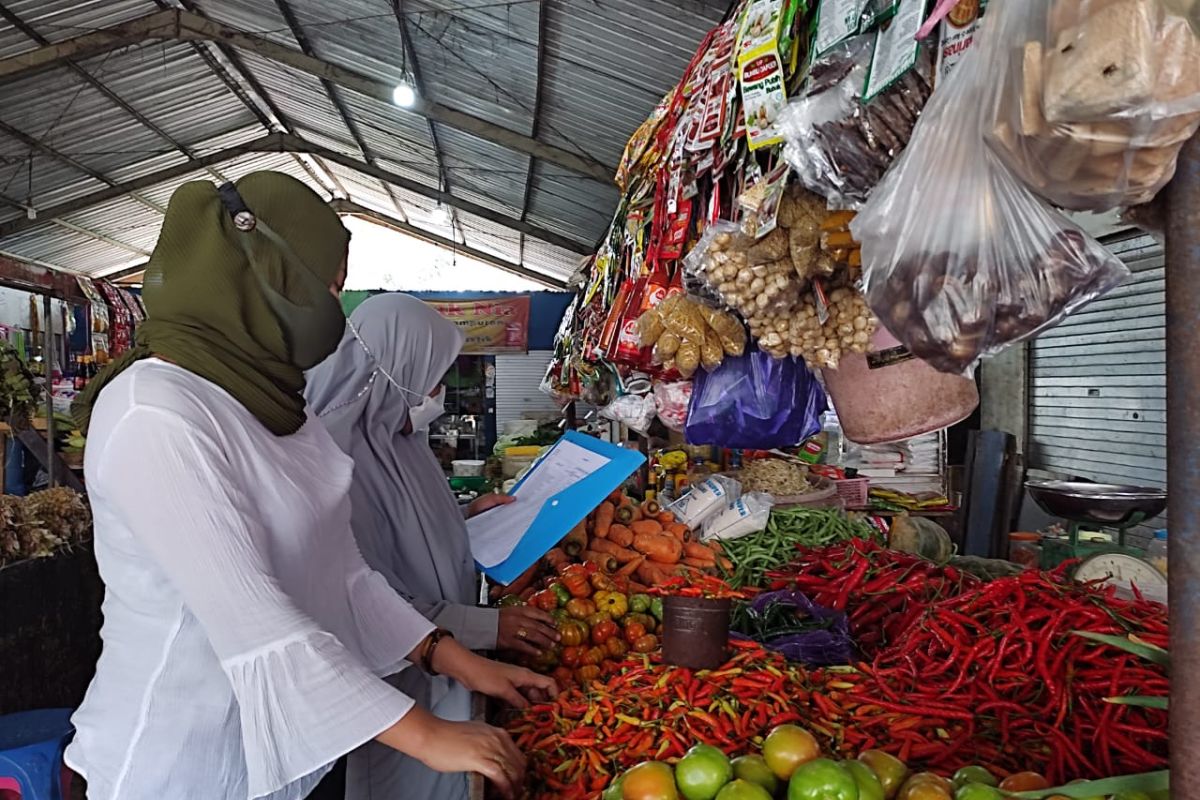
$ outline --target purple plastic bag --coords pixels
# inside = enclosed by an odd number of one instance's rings
[[[813,666],[829,666],[849,664],[854,661],[855,649],[849,631],[848,619],[844,613],[815,604],[801,592],[789,589],[758,594],[750,605],[751,610],[760,613],[773,603],[789,605],[818,620],[830,620],[828,628],[774,638],[761,643],[766,647],[778,652],[791,661],[801,662]],[[751,638],[735,632],[730,635],[736,638]]]
[[[686,439],[691,444],[706,444],[739,449],[767,449],[796,445],[820,431],[820,415],[827,409],[825,391],[803,362],[794,358],[776,359],[758,350],[753,350],[740,357],[728,357],[712,372],[701,370],[696,376],[686,424]]]

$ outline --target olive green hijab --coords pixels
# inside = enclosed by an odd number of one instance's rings
[[[97,396],[112,379],[134,362],[155,354],[225,389],[276,435],[294,434],[306,422],[303,374],[335,350],[344,331],[344,314],[329,290],[346,256],[349,234],[334,211],[304,183],[281,172],[255,172],[238,181],[235,189],[258,223],[252,231],[238,230],[215,185],[204,180],[184,184],[171,197],[158,242],[146,270],[142,293],[149,317],[138,329],[136,346],[113,362],[74,405],[75,416],[85,432]]]

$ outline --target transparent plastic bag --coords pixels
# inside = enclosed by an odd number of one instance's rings
[[[686,424],[688,407],[694,385],[689,381],[665,382],[660,381],[654,384],[653,392],[659,420],[669,429],[678,432],[683,432]]]
[[[989,146],[1033,191],[1058,206],[1075,210],[1102,211],[1149,202],[1173,175],[1180,146],[1200,128],[1200,42],[1183,18],[1166,12],[1157,0],[1013,0],[998,5],[987,18],[986,73],[999,78],[993,114],[984,121]]]
[[[686,428],[687,441],[692,444],[709,444],[729,448],[768,449],[795,445],[820,431],[820,416],[826,409],[825,391],[802,361],[790,357],[777,359],[765,352],[754,350],[741,357],[727,357],[719,368],[711,372],[700,373],[695,381]]]
[[[693,485],[690,490],[668,506],[667,510],[671,511],[678,520],[694,530],[703,524],[708,519],[724,510],[729,504],[741,496],[741,484],[735,479],[722,475],[714,475],[701,482]]]
[[[1036,197],[989,152],[981,128],[998,86],[987,70],[993,62],[988,53],[996,41],[988,27],[996,21],[990,14],[983,19],[979,43],[967,52],[953,77],[930,99],[909,145],[850,226],[855,239],[862,243],[865,296],[881,323],[917,356],[944,373],[969,373],[977,359],[1059,323],[1062,318],[1121,282],[1129,274],[1123,264],[1083,231]]]
[[[770,494],[752,492],[744,494],[719,513],[708,518],[701,526],[701,541],[718,540],[732,540],[763,531],[767,526],[773,505],[773,500]]]
[[[657,413],[655,399],[651,394],[642,395],[626,394],[616,399],[601,409],[600,414],[604,417],[618,422],[635,431],[644,435],[648,434],[649,428]]]
[[[778,126],[785,140],[784,156],[808,189],[827,198],[833,208],[857,208],[868,196],[909,140],[918,117],[932,91],[933,62],[928,48],[921,47],[916,64],[888,89],[864,105],[862,93],[875,39],[874,34],[853,37],[815,61],[801,95],[781,114]]]

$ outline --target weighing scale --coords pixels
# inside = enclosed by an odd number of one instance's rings
[[[1145,551],[1125,544],[1125,531],[1163,513],[1167,500],[1166,492],[1159,489],[1075,481],[1029,481],[1026,487],[1035,501],[1044,511],[1069,523],[1068,540],[1043,539],[1042,567],[1049,569],[1070,558],[1084,559],[1073,575],[1079,581],[1107,580],[1127,589],[1132,582],[1147,596],[1165,601],[1167,581],[1162,574],[1142,558]],[[1079,541],[1080,528],[1085,525],[1101,528],[1116,528],[1117,542]]]

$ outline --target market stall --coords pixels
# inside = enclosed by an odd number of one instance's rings
[[[1036,500],[1062,523],[1061,536],[1014,534],[1010,549],[960,557],[922,509],[954,509],[949,485],[910,493],[872,483],[871,474],[895,478],[893,443],[931,436],[968,418],[980,401],[973,376],[979,361],[1036,337],[1127,279],[1130,271],[1067,212],[1124,210],[1151,227],[1164,225],[1161,206],[1148,205],[1180,169],[1175,186],[1198,177],[1182,149],[1200,123],[1200,43],[1186,19],[1149,2],[940,3],[844,4],[744,0],[702,42],[682,79],[631,139],[616,178],[623,195],[601,248],[575,279],[580,293],[561,325],[545,388],[563,401],[586,400],[642,439],[648,466],[493,600],[532,603],[560,616],[564,644],[531,663],[560,679],[560,699],[501,720],[531,757],[530,797],[637,798],[944,798],[1165,796],[1168,779],[1168,630],[1165,587],[1183,580],[1165,568],[1177,540],[1127,543],[1122,532],[1161,513],[1169,494],[1153,487],[1036,485]],[[1172,460],[1170,525],[1193,522],[1189,494]],[[831,446],[826,404],[836,411],[836,433],[863,450],[853,467]],[[1175,217],[1168,226],[1168,262],[1179,255]],[[686,619],[668,612],[683,599],[699,604]],[[1084,524],[1105,529],[1108,539],[1079,539]],[[706,602],[722,616],[718,625],[697,610]],[[688,660],[704,650],[721,654],[708,664]]]

